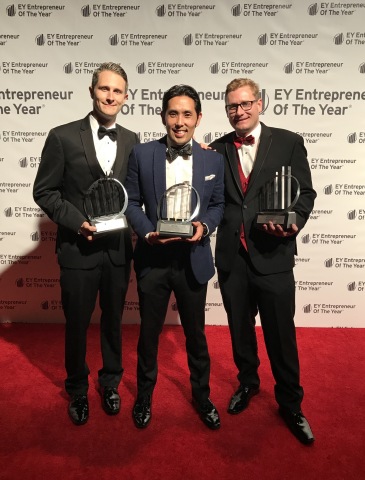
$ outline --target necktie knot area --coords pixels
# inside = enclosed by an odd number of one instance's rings
[[[241,137],[236,137],[235,136],[234,143],[237,148],[239,148],[243,145],[253,145],[255,142],[255,138],[251,135],[247,135],[249,136]]]
[[[116,141],[117,137],[117,129],[115,128],[108,129],[102,126],[100,126],[98,130],[98,138],[101,139],[105,137],[103,136],[109,136],[109,137],[112,141]]]
[[[180,147],[176,147],[170,146],[168,149],[168,154],[171,159],[172,160],[176,159],[179,156],[188,156],[192,155],[192,149],[191,144],[187,144],[185,145]]]

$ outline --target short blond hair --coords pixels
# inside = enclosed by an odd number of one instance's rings
[[[248,78],[238,78],[233,80],[227,85],[225,93],[225,99],[229,93],[238,89],[246,86],[250,87],[252,91],[255,98],[258,99],[260,98],[260,94],[259,85],[255,82],[252,80]]]

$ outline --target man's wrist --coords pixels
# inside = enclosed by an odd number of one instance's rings
[[[206,223],[200,222],[203,228],[203,237],[206,237],[209,233],[209,229]]]

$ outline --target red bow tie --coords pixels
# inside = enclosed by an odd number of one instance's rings
[[[234,142],[235,146],[238,148],[239,148],[243,145],[241,144],[249,145],[253,145],[255,142],[255,138],[251,135],[247,135],[249,136],[241,137],[235,137]]]

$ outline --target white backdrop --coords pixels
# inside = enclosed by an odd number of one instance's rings
[[[93,70],[104,61],[116,61],[126,69],[130,82],[129,98],[117,122],[137,132],[142,142],[155,139],[165,134],[159,115],[163,92],[174,84],[187,82],[197,89],[202,99],[203,119],[196,133],[196,140],[207,143],[231,130],[224,112],[223,93],[228,82],[237,77],[251,77],[260,84],[265,107],[261,119],[266,124],[290,129],[303,135],[318,197],[311,218],[298,238],[298,256],[295,271],[297,287],[297,307],[296,322],[298,326],[364,327],[365,261],[363,242],[365,219],[364,119],[365,87],[365,2],[268,1],[239,3],[235,0],[182,1],[178,3],[164,3],[160,0],[111,0],[104,4],[86,0],[38,1],[23,4],[0,0],[1,29],[0,34],[0,195],[0,322],[63,322],[58,271],[55,253],[55,227],[32,201],[32,187],[44,142],[50,128],[85,116],[92,106],[88,91]],[[208,324],[227,324],[216,277],[210,281],[206,308]],[[132,275],[124,317],[124,323],[137,323],[139,318],[135,279]],[[172,297],[167,323],[179,322]]]

